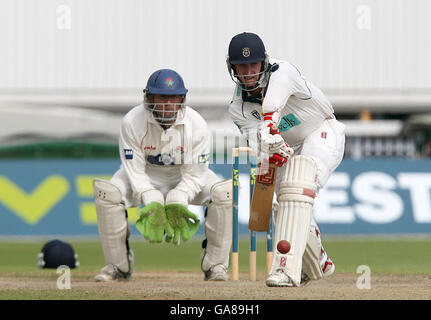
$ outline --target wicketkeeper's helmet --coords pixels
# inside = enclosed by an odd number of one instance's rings
[[[145,89],[144,90],[144,106],[153,113],[153,117],[162,124],[170,123],[177,118],[177,113],[182,110],[186,99],[186,95],[188,91],[185,87],[183,79],[176,71],[169,69],[162,69],[154,72],[149,78]],[[171,103],[157,103],[157,105],[148,99],[150,95],[177,96],[183,96],[182,103],[174,103],[177,106],[176,111],[168,110],[165,106]]]
[[[38,268],[57,268],[62,265],[68,266],[70,268],[74,268],[79,266],[79,262],[77,260],[78,255],[74,251],[71,245],[67,243],[57,239],[48,242],[44,245],[41,251],[38,255]]]
[[[172,95],[186,95],[188,90],[185,88],[183,80],[179,74],[173,70],[169,69],[160,69],[162,70],[155,71],[148,79],[146,88],[143,90],[147,94]]]

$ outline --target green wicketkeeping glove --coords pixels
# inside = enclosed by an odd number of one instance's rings
[[[173,230],[173,236],[166,236],[166,242],[171,242],[171,241],[175,244],[179,244],[181,240],[186,241],[192,237],[195,234],[199,227],[200,221],[194,213],[187,209],[187,207],[181,204],[169,204],[165,206],[165,210],[168,222]]]
[[[173,230],[169,224],[166,216],[165,209],[163,205],[157,202],[152,202],[141,210],[141,214],[139,218],[136,222],[136,227],[139,231],[145,238],[151,242],[161,243],[163,240],[164,235],[166,231],[167,237],[171,238],[174,234]]]

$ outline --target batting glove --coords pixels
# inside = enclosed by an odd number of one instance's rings
[[[283,157],[279,154],[273,154],[269,159],[269,163],[274,164],[278,167],[282,167],[289,159],[288,157]]]
[[[277,126],[280,117],[278,112],[272,112],[274,113],[264,114],[264,126],[260,131],[258,136],[260,140],[261,151],[265,153],[270,155],[270,163],[274,163],[278,166],[281,166],[288,161],[290,157],[294,155],[294,150],[287,144],[281,136]]]

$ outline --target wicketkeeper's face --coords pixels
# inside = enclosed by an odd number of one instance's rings
[[[180,95],[151,95],[148,99],[150,103],[154,106],[153,111],[157,116],[156,118],[163,124],[167,125],[175,122],[177,115],[178,111],[182,108],[182,104],[184,100],[184,96]]]
[[[245,86],[251,88],[249,87],[254,87],[258,81],[261,74],[260,72],[261,72],[262,63],[261,61],[259,62],[243,64],[236,64],[235,67],[236,74],[239,81]]]

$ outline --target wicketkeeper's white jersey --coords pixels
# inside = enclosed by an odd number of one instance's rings
[[[175,188],[184,191],[189,195],[189,199],[193,199],[202,189],[205,184],[205,176],[201,173],[208,170],[211,134],[206,121],[192,108],[185,106],[178,114],[176,122],[168,129],[164,130],[153,117],[152,113],[141,104],[135,107],[126,114],[122,122],[119,143],[119,148],[122,164],[134,193],[139,195],[144,192],[155,188],[151,182],[156,179],[158,184],[164,181],[167,185],[175,181],[180,181]]]
[[[229,108],[230,116],[243,133],[247,136],[249,129],[259,130],[263,120],[262,114],[275,111],[279,111],[281,116],[281,121],[279,125],[280,132],[285,141],[292,147],[297,147],[312,132],[318,128],[327,119],[335,119],[334,111],[332,106],[321,90],[303,77],[295,66],[286,61],[274,59],[270,59],[273,71],[270,75],[269,80],[262,84],[264,95],[263,102],[242,91],[238,85],[235,90],[233,98]]]

